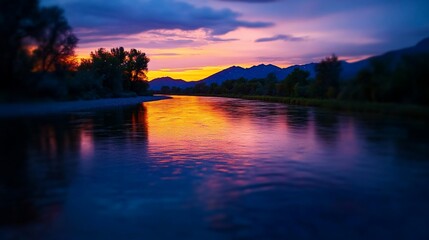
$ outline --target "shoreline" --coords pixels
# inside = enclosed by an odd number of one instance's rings
[[[381,115],[405,117],[411,117],[419,119],[429,119],[429,107],[426,107],[417,105],[413,105],[390,103],[364,102],[329,99],[299,98],[290,97],[272,96],[244,95],[226,95],[218,94],[220,95],[202,94],[194,94],[190,95],[184,94],[171,94],[172,96],[176,95],[216,97],[234,98],[239,99],[260,101],[278,103],[300,106],[315,107],[342,112],[359,113],[376,114]]]
[[[59,102],[37,102],[15,103],[0,103],[0,118],[12,118],[16,117],[39,116],[54,114],[63,114],[73,112],[82,111],[99,110],[112,108],[133,105],[146,102],[169,99],[172,97],[164,96],[140,96],[142,97],[120,98],[110,98],[91,100],[83,100]]]

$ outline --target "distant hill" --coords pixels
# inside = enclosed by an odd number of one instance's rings
[[[189,87],[193,87],[195,84],[195,82],[187,82],[181,79],[174,79],[170,77],[163,77],[159,78],[156,78],[149,82],[150,89],[155,91],[160,90],[163,86],[174,87],[178,87],[183,89]]]
[[[420,53],[429,53],[429,38],[425,38],[414,46],[402,49],[391,51],[381,55],[371,57],[357,62],[351,63],[344,62],[342,66],[343,67],[342,71],[342,75],[341,75],[343,79],[349,79],[353,77],[361,70],[365,68],[370,66],[371,62],[375,60],[380,61],[389,61],[391,66],[395,66],[400,60],[402,56],[406,55],[410,55]]]
[[[247,79],[262,78],[266,77],[270,73],[278,71],[282,69],[273,65],[267,65],[261,64],[261,65],[250,67],[252,68],[245,68],[234,66],[231,67],[214,74],[201,81],[209,85],[212,83],[221,83],[226,80],[232,79],[245,78]]]
[[[228,80],[241,78],[250,79],[264,78],[272,72],[278,79],[284,79],[288,75],[296,68],[300,68],[304,70],[310,71],[311,75],[314,75],[314,63],[303,65],[297,65],[286,68],[281,68],[277,66],[270,64],[266,65],[262,64],[248,68],[244,68],[235,66],[228,68],[212,75],[200,81],[209,85],[213,83],[221,84],[223,81]]]
[[[285,68],[283,68],[280,72],[276,74],[277,78],[277,79],[282,80],[288,76],[288,75],[294,71],[294,69],[298,68],[302,70],[308,71],[310,74],[310,76],[311,78],[315,76],[315,69],[316,63],[310,63],[308,64],[300,65],[296,65]]]
[[[271,73],[275,74],[278,80],[281,80],[288,76],[296,67],[310,72],[310,77],[315,77],[315,69],[316,63],[310,63],[308,64],[291,66],[286,68],[281,68],[271,64],[266,65],[262,64],[248,68],[244,68],[237,66],[233,66],[216,73],[202,80],[194,82],[187,82],[183,80],[166,77],[155,79],[150,82],[150,89],[155,90],[160,90],[162,86],[177,87],[183,88],[192,87],[198,83],[204,83],[208,85],[215,83],[220,84],[226,80],[230,80],[242,78],[249,79],[247,80],[258,78],[264,78]],[[424,39],[414,46],[398,50],[388,52],[384,54],[352,63],[350,63],[343,61],[342,66],[341,78],[345,80],[349,79],[355,76],[358,72],[367,67],[370,66],[371,61],[375,60],[390,61],[392,66],[400,60],[403,55],[419,53],[429,53],[429,38]]]

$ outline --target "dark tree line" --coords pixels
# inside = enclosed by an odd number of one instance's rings
[[[75,79],[76,92],[82,92],[91,96],[113,97],[118,96],[124,96],[143,95],[147,94],[148,84],[146,75],[148,68],[149,58],[139,50],[133,49],[129,51],[125,51],[123,47],[114,48],[109,51],[105,49],[101,48],[90,54],[91,59],[83,59],[78,69]]]
[[[2,1],[0,11],[0,31],[3,35],[0,39],[0,51],[2,52],[0,59],[0,73],[2,77],[2,89],[15,91],[19,91],[31,84],[30,80],[34,78],[33,73],[36,72],[40,75],[46,74],[47,72],[56,73],[71,69],[75,65],[74,60],[74,49],[78,40],[72,32],[72,29],[65,18],[62,9],[55,7],[40,7],[38,0],[17,0],[15,1]]]
[[[163,87],[160,92],[165,93],[200,94],[215,94],[238,95],[264,95],[273,96],[296,97],[331,98],[335,98],[339,90],[339,79],[341,68],[341,64],[336,56],[333,55],[321,61],[316,67],[316,78],[311,80],[309,72],[296,67],[285,79],[278,80],[274,74],[270,74],[264,78],[247,80],[243,78],[232,80],[227,80],[219,84],[213,83],[207,86],[204,82],[196,84],[193,88],[184,89]]]
[[[91,53],[91,60],[82,60],[80,65],[76,59],[75,50],[79,39],[73,34],[72,28],[65,17],[62,9],[55,6],[49,7],[41,7],[38,0],[19,0],[11,1],[1,0],[0,5],[0,31],[2,35],[0,39],[0,100],[12,100],[40,98],[63,99],[112,97],[123,96],[130,96],[138,94],[146,94],[148,86],[146,76],[149,58],[139,50],[133,49],[126,51],[121,47],[108,51],[101,49]]]
[[[429,53],[420,53],[418,54],[411,54],[402,56],[399,61],[395,58],[384,58],[374,59],[371,63],[370,67],[361,71],[344,89],[339,98],[373,102],[389,102],[411,104],[415,104],[429,106]]]
[[[314,78],[310,78],[310,72],[297,68],[284,79],[278,81],[273,73],[264,78],[247,80],[243,78],[225,81],[221,84],[215,84],[207,85],[203,82],[198,84],[191,88],[186,89],[163,87],[161,93],[183,94],[238,95],[261,95],[306,98],[350,100],[368,102],[377,102],[396,103],[415,104],[429,106],[429,54],[424,53],[399,56],[399,61],[397,57],[383,57],[373,59],[369,67],[361,71],[352,79],[348,81],[340,80],[341,67],[341,63],[335,55],[325,58],[315,66],[315,70],[316,74]]]

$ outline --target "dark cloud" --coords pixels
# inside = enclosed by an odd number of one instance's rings
[[[195,37],[191,35],[189,35],[185,32],[178,32],[172,31],[174,32],[164,31],[149,31],[146,33],[151,34],[152,34],[156,36],[160,36],[166,38],[175,38],[191,40],[195,40]],[[222,38],[210,35],[209,34],[206,38],[205,36],[205,40],[212,42],[227,42],[236,41],[240,39],[232,38]]]
[[[280,34],[272,37],[266,38],[261,38],[254,41],[257,42],[267,42],[278,41],[278,40],[294,42],[303,41],[307,39],[303,37],[296,37],[289,35],[284,35]]]
[[[190,30],[205,29],[213,36],[226,34],[240,27],[253,28],[262,28],[272,26],[272,22],[251,21],[239,20],[240,14],[229,9],[216,9],[209,7],[197,7],[189,3],[169,0],[157,0],[135,1],[131,0],[117,1],[94,0],[90,1],[86,0],[69,0],[61,2],[50,0],[44,0],[43,4],[57,4],[64,8],[72,26],[76,29],[80,37],[95,36],[110,36],[132,34],[161,29],[170,30],[178,29],[183,30]]]
[[[127,39],[128,40],[139,40],[135,38],[116,37],[100,37],[96,36],[98,37],[87,37],[83,39],[80,39],[79,43],[83,44],[94,43],[104,42],[115,41],[119,41]]]

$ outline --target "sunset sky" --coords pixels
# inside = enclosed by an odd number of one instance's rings
[[[77,51],[78,57],[88,57],[89,53],[100,47],[107,48],[122,46],[126,48],[137,48],[147,53],[151,60],[149,67],[149,79],[166,76],[188,80],[199,80],[227,67],[234,65],[246,67],[263,63],[269,63],[284,67],[291,65],[320,61],[325,56],[335,53],[345,60],[353,61],[390,50],[413,45],[422,39],[429,36],[429,0],[362,0],[358,1],[308,0],[155,0],[41,0],[43,5],[58,5],[64,9],[69,22],[80,40]]]

